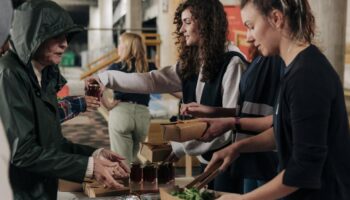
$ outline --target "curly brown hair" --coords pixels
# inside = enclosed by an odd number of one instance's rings
[[[176,43],[178,47],[179,55],[180,76],[184,81],[193,75],[198,75],[201,65],[203,65],[202,72],[202,81],[206,82],[214,79],[220,70],[219,65],[225,52],[225,45],[228,31],[228,23],[222,3],[218,0],[187,0],[178,6],[175,14],[174,21],[176,28],[175,34],[177,39]],[[181,13],[188,8],[189,8],[194,20],[198,25],[200,37],[200,41],[198,46],[186,46],[186,42],[183,34],[180,30],[182,26]]]

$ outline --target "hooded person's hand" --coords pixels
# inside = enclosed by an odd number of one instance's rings
[[[104,160],[97,158],[93,158],[94,160],[94,165],[93,176],[97,181],[98,182],[104,186],[104,188],[113,188],[117,189],[125,187],[114,179],[121,178],[123,177],[119,175],[119,171],[116,170],[116,168],[120,169],[118,166],[118,162],[112,162],[108,160]]]
[[[112,151],[106,149],[102,149],[99,153],[97,157],[98,158],[103,160],[107,160],[112,162],[116,162],[118,163],[117,166],[119,166],[118,171],[121,175],[122,177],[126,177],[129,176],[130,170],[128,166],[124,163],[125,159],[126,158],[124,158],[118,154]]]
[[[85,97],[86,105],[86,110],[89,111],[95,111],[96,109],[100,107],[101,102],[99,101],[97,97],[89,96],[85,96],[84,99]]]

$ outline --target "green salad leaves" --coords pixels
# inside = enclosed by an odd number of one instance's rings
[[[205,190],[206,191],[201,192],[197,189],[193,188],[189,189],[186,188],[182,191],[173,192],[170,194],[184,200],[214,200],[215,198],[215,194],[214,192],[210,192]]]

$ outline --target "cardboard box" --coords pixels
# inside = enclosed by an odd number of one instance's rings
[[[163,200],[182,200],[179,198],[171,195],[171,192],[174,191],[174,188],[159,188],[160,194],[160,199]]]
[[[172,151],[171,145],[170,145],[166,143],[160,144],[142,143],[140,154],[145,157],[148,161],[153,162],[160,162],[164,160],[169,156]]]
[[[158,120],[152,119],[151,122],[149,129],[148,134],[146,141],[146,142],[154,144],[162,144],[167,142],[163,139],[161,124],[169,122],[169,120],[162,120],[156,119]]]
[[[58,190],[61,192],[82,192],[83,190],[82,184],[80,183],[73,182],[65,180],[59,179]]]
[[[83,184],[83,188],[84,192],[87,196],[91,198],[98,197],[113,196],[122,195],[126,195],[130,193],[130,188],[128,187],[126,187],[118,189],[114,189],[104,188],[103,185],[95,181],[91,181],[93,182],[84,182]]]
[[[181,121],[173,123],[163,124],[162,125],[163,138],[168,141],[185,142],[190,140],[199,139],[203,135],[209,125],[205,122],[202,122],[194,120],[189,120],[187,121]]]

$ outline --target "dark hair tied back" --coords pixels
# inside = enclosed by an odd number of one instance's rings
[[[248,3],[252,3],[264,16],[268,16],[273,9],[277,9],[284,13],[284,15],[288,18],[288,22],[290,27],[291,33],[292,38],[300,41],[307,42],[311,43],[314,37],[315,33],[315,19],[312,13],[311,8],[307,0],[273,0],[269,1],[261,0],[241,0],[241,8],[243,9]]]

